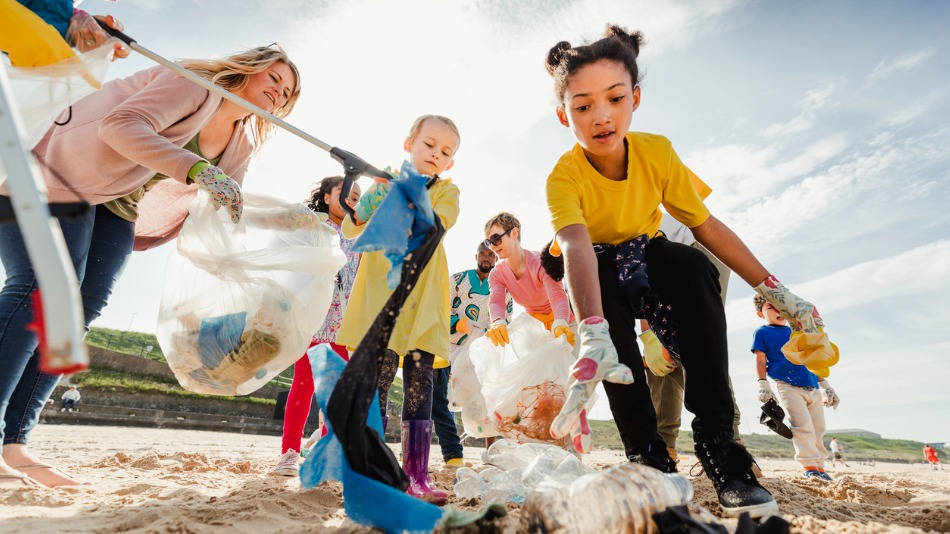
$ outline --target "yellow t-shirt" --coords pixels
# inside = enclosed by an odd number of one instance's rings
[[[652,237],[658,231],[662,215],[658,205],[662,204],[668,213],[688,227],[693,228],[705,222],[710,214],[702,201],[712,190],[681,162],[668,139],[659,135],[629,131],[626,135],[628,151],[627,179],[620,181],[610,180],[599,173],[587,159],[579,144],[561,157],[549,176],[546,185],[547,200],[555,233],[570,225],[581,224],[587,226],[592,242],[618,244],[644,234]]]

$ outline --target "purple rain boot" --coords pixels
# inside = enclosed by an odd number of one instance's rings
[[[447,494],[431,485],[428,472],[429,454],[433,428],[433,422],[429,420],[411,420],[402,422],[401,430],[402,452],[401,456],[402,466],[411,481],[407,493],[412,496],[439,506],[446,504],[448,499]]]

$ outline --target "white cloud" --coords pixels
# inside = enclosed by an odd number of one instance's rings
[[[937,51],[933,48],[927,47],[905,55],[894,58],[886,58],[880,61],[868,76],[868,82],[875,82],[887,77],[895,73],[912,70],[916,68],[928,60]]]
[[[896,297],[906,301],[912,297],[944,295],[950,295],[950,240],[941,240],[903,252],[894,256],[867,261],[814,280],[792,284],[785,282],[793,292],[818,306],[824,317],[844,315],[845,310]],[[755,315],[749,312],[751,306],[749,297],[730,301],[726,307],[730,331],[750,330],[762,323]]]
[[[767,138],[782,136],[786,137],[807,131],[815,124],[816,115],[837,104],[831,97],[835,94],[838,83],[831,81],[806,92],[799,105],[801,109],[800,113],[788,121],[772,124],[761,130],[760,135]]]

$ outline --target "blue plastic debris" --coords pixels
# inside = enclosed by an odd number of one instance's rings
[[[344,510],[353,521],[392,533],[411,532],[431,532],[442,516],[442,510],[438,507],[415,498],[394,488],[364,476],[352,470],[347,461],[341,444],[334,434],[329,418],[325,418],[327,426],[327,435],[321,438],[311,451],[300,470],[301,486],[309,488],[328,480],[340,480],[343,485]],[[307,351],[314,377],[315,397],[320,408],[325,414],[330,397],[346,363],[328,344],[320,344]],[[369,409],[367,424],[382,436],[382,421],[379,408],[379,399],[375,397]]]
[[[434,214],[426,187],[431,177],[419,174],[412,164],[407,161],[402,164],[398,178],[392,182],[392,188],[354,244],[353,250],[359,252],[368,252],[383,250],[384,254],[391,263],[391,267],[387,274],[387,286],[393,291],[400,283],[402,265],[406,256],[422,243],[428,231],[434,227]]]

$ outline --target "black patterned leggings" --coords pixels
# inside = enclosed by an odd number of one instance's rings
[[[431,419],[433,383],[432,368],[435,355],[421,350],[410,350],[403,360],[403,392],[402,421]],[[388,393],[396,374],[399,364],[399,356],[394,351],[387,349],[378,357],[379,373],[379,380],[378,385],[381,415],[385,417],[387,413]]]

